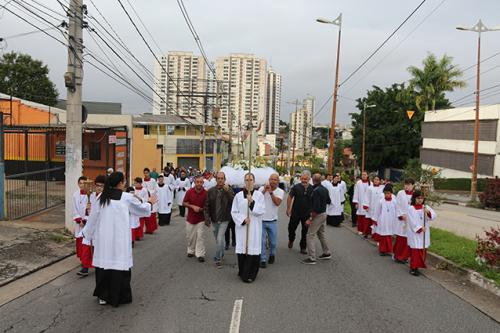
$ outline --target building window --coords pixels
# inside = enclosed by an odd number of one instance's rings
[[[89,160],[98,161],[102,160],[101,159],[101,146],[100,142],[91,142],[89,146]]]

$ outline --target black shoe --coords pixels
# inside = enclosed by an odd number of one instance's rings
[[[332,255],[330,254],[325,254],[325,253],[321,255],[317,258],[320,260],[328,260],[332,258]]]
[[[88,268],[82,268],[78,273],[77,271],[77,275],[84,277],[84,276],[88,276],[89,272],[88,273]]]
[[[289,241],[288,243],[288,247],[289,249],[293,248],[293,241]]]
[[[302,254],[308,254],[306,249],[301,249],[300,252]]]
[[[267,268],[267,263],[265,262],[260,262],[260,268]]]
[[[189,253],[188,252],[187,257],[191,258],[195,256],[194,254]]]
[[[198,257],[198,261],[201,262],[205,262],[205,258],[203,257]]]
[[[309,258],[303,260],[301,260],[301,263],[305,264],[312,265],[316,264],[316,261]]]
[[[232,247],[236,247],[236,242],[233,242],[232,245]]]
[[[275,255],[274,257],[273,255],[269,257],[268,264],[274,264],[275,260]]]
[[[419,276],[420,274],[419,270],[417,269],[411,269],[410,272],[411,275],[415,276]]]
[[[226,251],[229,250],[229,244],[227,244],[226,243],[225,248]]]

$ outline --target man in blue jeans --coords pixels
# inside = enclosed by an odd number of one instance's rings
[[[279,186],[279,175],[275,173],[269,177],[269,183],[259,189],[264,195],[266,211],[263,216],[262,227],[262,245],[260,263],[260,268],[267,268],[267,263],[272,264],[275,262],[277,239],[278,221],[278,213],[279,207],[284,197],[284,191]],[[267,242],[269,239],[269,259],[267,259]]]
[[[234,193],[231,187],[225,184],[225,174],[222,172],[218,172],[216,176],[216,185],[208,190],[204,208],[205,224],[209,227],[213,227],[213,231],[216,242],[216,251],[214,256],[214,260],[217,268],[222,268],[222,260],[224,255],[225,233],[231,218],[231,210]]]

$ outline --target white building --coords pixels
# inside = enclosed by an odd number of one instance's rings
[[[266,60],[254,56],[249,54],[231,54],[230,56],[224,57],[219,57],[216,61],[216,69],[217,79],[222,81],[222,91],[224,94],[222,98],[221,117],[220,122],[223,132],[227,133],[231,133],[235,136],[246,128],[250,122],[250,116],[252,116],[252,126],[257,129],[261,124],[259,134],[265,134],[266,130],[265,122],[266,108],[266,75],[267,65]]]
[[[297,154],[311,153],[312,143],[313,116],[315,107],[315,101],[314,97],[308,96],[303,101],[303,106],[290,114],[290,141],[292,146],[295,144],[296,155]]]
[[[160,57],[161,65],[155,62],[154,69],[154,88],[156,93],[153,96],[153,114],[172,114],[181,116],[190,119],[194,119],[200,122],[204,120],[204,98],[202,97],[207,91],[207,73],[206,66],[201,56],[196,56],[191,52],[182,52],[176,51]]]
[[[278,134],[279,132],[280,106],[281,108],[281,75],[272,69],[270,69],[267,73],[266,103],[266,134]]]
[[[423,140],[420,157],[423,167],[429,167],[441,169],[441,176],[448,178],[471,178],[471,168],[473,161],[474,141],[475,107],[467,107],[426,112],[424,122],[422,126],[422,136]],[[496,105],[486,105],[480,107],[480,115],[478,155],[478,178],[500,176],[500,104]]]

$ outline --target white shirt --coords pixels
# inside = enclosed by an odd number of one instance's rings
[[[261,242],[262,232],[262,217],[266,209],[263,193],[255,190],[253,194],[254,205],[253,210],[250,210],[250,223],[248,226],[248,255],[260,255],[262,246]],[[247,225],[241,225],[247,217],[247,212],[248,202],[244,195],[244,191],[241,191],[236,194],[233,201],[231,213],[233,219],[235,223],[236,243],[235,252],[239,254],[246,254]]]
[[[262,218],[263,221],[271,221],[278,220],[278,216],[279,206],[276,206],[272,200],[271,196],[269,192],[264,193],[265,208],[265,212]],[[278,198],[282,200],[283,200],[284,196],[284,191],[278,187],[274,190],[273,191],[273,195]],[[263,193],[264,189],[264,186],[259,187],[259,192]]]

